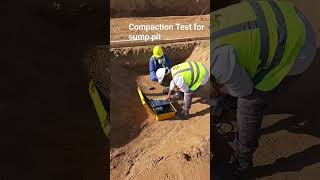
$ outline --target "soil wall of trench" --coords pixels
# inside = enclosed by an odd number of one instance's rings
[[[153,46],[147,46],[143,47],[119,48],[111,49],[111,82],[112,86],[110,87],[111,117],[111,124],[112,128],[111,135],[111,147],[119,147],[124,145],[131,141],[153,118],[149,115],[142,105],[137,92],[137,86],[142,83],[137,82],[139,76],[144,76],[149,74],[149,59],[152,54],[152,50]],[[193,42],[181,43],[162,45],[165,53],[167,53],[174,63],[177,64],[182,62],[189,58],[192,53],[201,46],[209,46],[208,42],[205,44],[200,42]],[[145,83],[149,84],[152,82],[145,80]]]
[[[110,114],[110,123],[112,128],[109,143],[111,148],[123,147],[137,137],[148,124],[153,122],[153,117],[151,117],[142,105],[137,92],[137,82],[140,77],[145,76],[149,73],[148,68],[148,62],[151,55],[153,46],[142,46],[138,47],[114,48],[110,50],[107,48],[94,48],[87,52],[84,64],[88,72],[90,80],[91,78],[106,99],[107,97],[108,106]],[[208,53],[209,41],[190,41],[190,42],[167,44],[161,45],[165,51],[176,64],[183,62],[188,58],[205,59],[209,62]],[[147,84],[151,83],[145,78]],[[204,46],[207,51],[202,51]]]
[[[210,7],[210,0],[111,0],[110,5],[110,15],[113,19],[113,17],[128,17],[137,16],[146,17],[163,16],[186,15],[199,15],[203,10],[203,13],[209,13]],[[188,6],[185,5],[188,4]]]

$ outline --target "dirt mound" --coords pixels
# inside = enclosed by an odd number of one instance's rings
[[[171,39],[191,37],[204,37],[209,35],[210,15],[196,15],[194,16],[176,16],[154,17],[152,18],[148,17],[138,18],[140,17],[134,18],[111,18],[110,23],[111,27],[110,31],[110,35],[111,41],[120,40],[127,40],[129,35],[138,35],[140,34],[151,35],[159,33],[161,34],[161,39],[163,40],[167,39]],[[161,31],[151,30],[147,32],[139,30],[129,30],[129,24],[133,24],[137,25],[142,24],[160,24],[175,25],[176,23],[181,24],[192,24],[196,23],[202,25],[204,25],[204,29],[200,31],[195,30],[189,31],[185,31],[177,30],[175,27],[174,30],[166,31]]]
[[[209,13],[210,7],[210,0],[112,0],[110,3],[110,17],[121,17],[144,16],[164,16],[185,15],[189,16],[194,15],[199,15],[203,10],[203,13]],[[184,5],[188,4],[188,6]]]
[[[148,115],[144,108],[141,104],[137,91],[136,78],[137,80],[138,74],[133,70],[127,69],[116,63],[112,63],[112,72],[114,72],[111,77],[111,84],[112,82],[110,98],[111,104],[111,124],[112,128],[110,136],[111,142],[112,147],[120,147],[125,144],[137,135],[142,128],[148,120]]]
[[[96,86],[104,96],[104,97],[109,99],[110,91],[110,77],[111,73],[110,56],[110,52],[108,48],[94,48],[89,50],[86,54],[86,58],[84,59],[84,63],[85,67],[88,72],[89,78],[93,80]]]
[[[137,67],[135,70],[137,70],[141,72],[142,73],[147,74],[148,72],[148,67],[149,60],[152,55],[152,52],[153,46],[143,46],[139,47],[117,48],[111,49],[112,58],[111,61],[115,61],[120,64],[128,68]],[[191,42],[180,43],[166,44],[162,44],[161,47],[162,47],[164,52],[168,54],[173,61],[177,63],[181,62],[188,58],[191,54],[196,46],[197,46],[202,42],[200,41],[189,41]]]
[[[193,104],[190,111],[191,117],[188,121],[182,121],[177,117],[171,120],[155,122],[147,113],[140,101],[136,88],[136,79],[141,86],[141,89],[150,97],[158,97],[163,96],[161,92],[163,88],[157,83],[150,82],[148,74],[148,69],[147,65],[138,64],[130,66],[126,65],[124,55],[116,60],[112,60],[118,63],[113,63],[112,76],[112,83],[118,83],[111,89],[111,116],[114,116],[111,123],[114,133],[111,137],[112,145],[110,154],[111,176],[112,179],[173,179],[177,178],[184,179],[209,179],[210,165],[210,151],[209,98],[209,86],[207,86],[197,93],[193,99]],[[195,60],[203,62],[209,70],[209,42],[203,42],[192,48],[189,54],[190,58],[184,60]],[[148,91],[148,88],[142,86],[140,82],[144,82],[157,88],[152,91]],[[128,59],[135,59],[140,53],[128,57]],[[182,62],[183,59],[173,59],[174,63]],[[120,99],[118,95],[124,96],[123,100],[118,100]],[[118,143],[123,140],[128,140],[124,143]]]

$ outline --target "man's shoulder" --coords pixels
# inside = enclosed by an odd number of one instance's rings
[[[184,81],[184,78],[180,75],[178,74],[174,76],[172,80],[175,82],[182,81]]]
[[[218,82],[224,82],[228,79],[233,71],[235,65],[237,61],[237,55],[233,47],[228,45],[225,45],[215,49],[212,55],[210,72],[212,72],[210,74],[214,76]]]
[[[152,57],[151,55],[149,60],[151,61],[155,60],[155,58],[152,54]]]

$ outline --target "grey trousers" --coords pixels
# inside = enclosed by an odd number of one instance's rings
[[[193,94],[197,92],[201,89],[203,88],[203,86],[199,86],[197,90],[193,91],[190,91],[186,93],[184,93],[184,103],[182,108],[183,110],[188,111],[191,107]]]
[[[182,109],[186,111],[187,111],[191,108],[192,98],[194,92],[186,92],[188,93],[184,93],[184,103]]]
[[[237,116],[238,130],[235,139],[236,153],[240,155],[252,155],[258,146],[258,140],[260,136],[260,130],[264,112],[266,105],[266,94],[255,89],[252,94],[244,97],[238,98],[237,103]]]
[[[236,153],[239,155],[252,155],[258,147],[258,140],[260,136],[260,133],[262,121],[266,107],[271,103],[273,98],[277,95],[286,94],[289,89],[302,75],[298,75],[296,76],[287,76],[279,85],[279,86],[272,91],[268,92],[263,92],[255,89],[250,95],[243,97],[239,97],[237,100],[237,120],[238,130],[235,139],[235,143]]]

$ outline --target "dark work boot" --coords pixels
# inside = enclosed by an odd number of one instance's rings
[[[183,120],[187,120],[189,117],[189,110],[182,110],[181,113],[180,118]]]
[[[252,155],[234,155],[231,159],[229,163],[231,166],[233,173],[233,175],[241,179],[245,179],[249,178],[253,165],[252,159]]]

